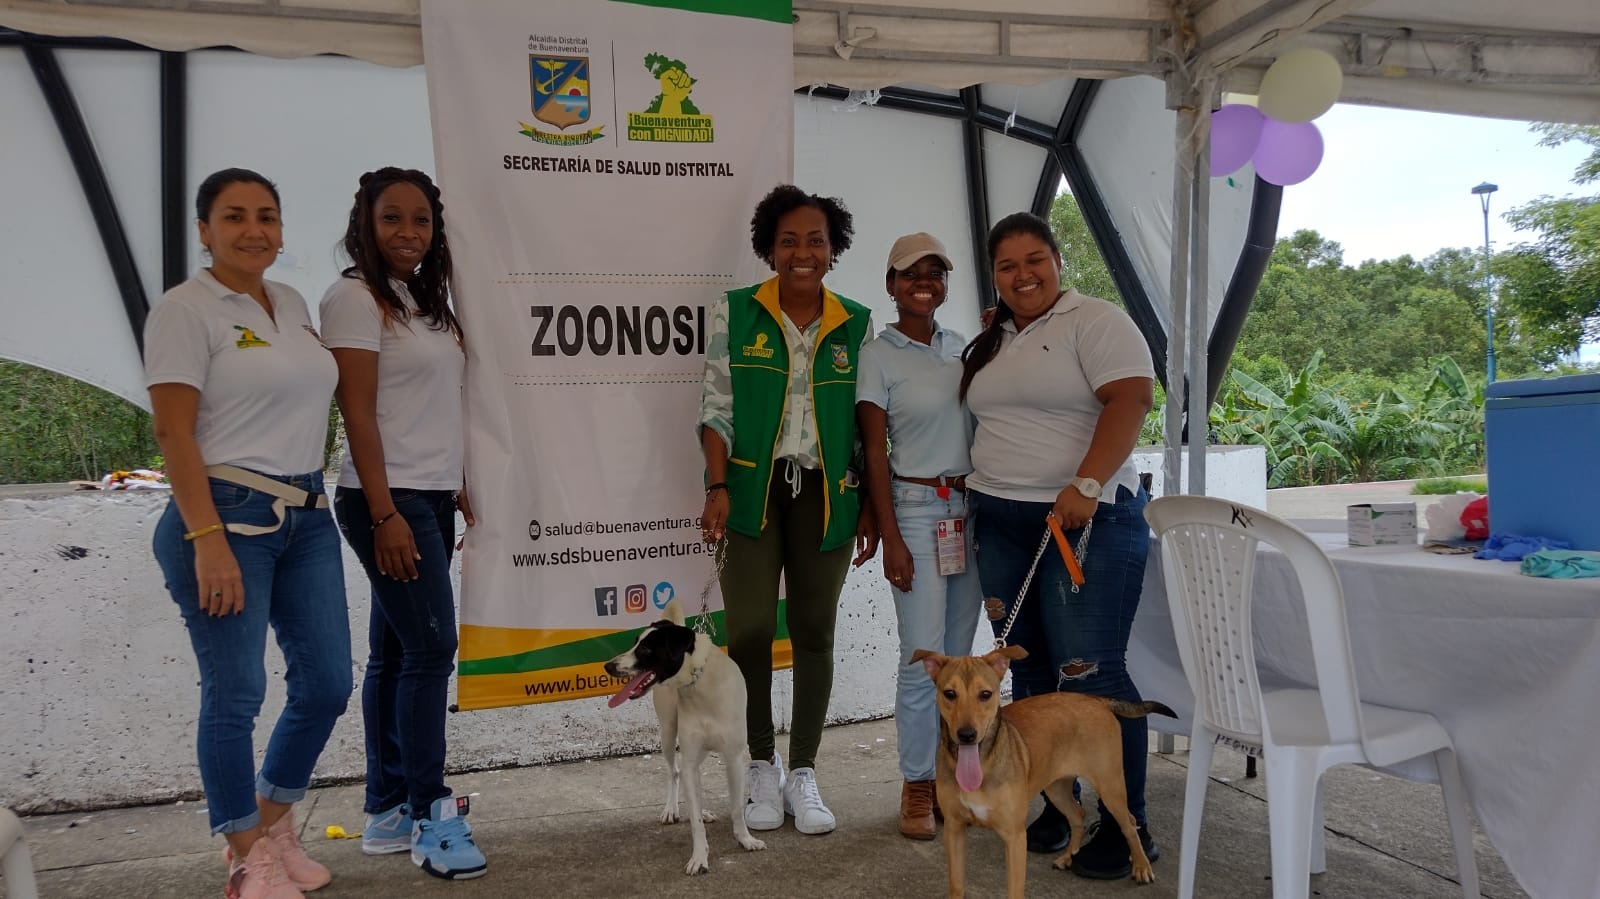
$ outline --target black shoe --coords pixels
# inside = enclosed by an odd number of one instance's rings
[[[1071,870],[1080,876],[1092,879],[1111,880],[1129,877],[1132,872],[1131,854],[1120,828],[1108,819],[1102,819],[1090,828],[1088,841],[1071,860]],[[1160,848],[1149,834],[1147,827],[1138,827],[1137,832],[1146,855],[1152,863],[1160,858]]]
[[[1071,829],[1070,823],[1061,811],[1054,806],[1046,796],[1042,813],[1026,829],[1028,851],[1035,853],[1058,853],[1064,850],[1070,841]]]

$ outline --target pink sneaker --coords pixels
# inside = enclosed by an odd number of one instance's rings
[[[315,891],[331,882],[331,874],[327,868],[307,855],[300,843],[293,823],[291,810],[283,815],[266,833],[266,837],[274,846],[275,852],[292,885],[303,893]],[[233,866],[231,848],[225,848],[225,859]]]
[[[247,857],[242,863],[230,861],[230,873],[225,889],[225,899],[303,899],[303,893],[291,883],[272,839],[263,838],[256,841]]]
[[[328,884],[332,876],[326,867],[308,856],[299,841],[291,808],[267,832],[267,836],[272,840],[291,882],[302,892],[311,892]]]

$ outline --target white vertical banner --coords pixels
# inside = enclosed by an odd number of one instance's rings
[[[439,182],[455,267],[454,289],[468,354],[466,394],[468,492],[478,524],[466,538],[461,599],[458,706],[470,709],[601,695],[617,689],[599,665],[632,642],[626,632],[652,621],[673,596],[693,615],[712,570],[699,535],[703,467],[695,428],[709,307],[726,290],[761,280],[768,274],[749,246],[749,221],[757,200],[792,171],[792,26],[789,0],[423,0],[423,40]]]

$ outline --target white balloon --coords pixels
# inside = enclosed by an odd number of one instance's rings
[[[1262,79],[1259,92],[1259,109],[1269,117],[1284,123],[1299,123],[1311,121],[1327,111],[1338,98],[1342,87],[1343,73],[1337,60],[1325,51],[1313,48],[1300,48],[1283,53],[1268,69]]]

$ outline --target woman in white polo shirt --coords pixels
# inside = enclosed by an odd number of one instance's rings
[[[341,247],[353,263],[328,290],[321,304],[322,333],[339,366],[338,400],[346,423],[346,450],[333,505],[340,528],[371,581],[369,653],[362,693],[367,763],[363,851],[369,854],[410,852],[412,861],[433,876],[449,879],[476,878],[487,869],[466,822],[467,802],[444,784],[446,693],[457,647],[456,618],[450,571],[458,503],[468,525],[474,523],[463,490],[462,390],[465,360],[460,329],[449,302],[451,260],[439,191],[426,173],[387,167],[362,175]]]
[[[290,809],[305,794],[313,768],[352,690],[350,642],[338,535],[323,492],[322,471],[330,402],[338,376],[334,361],[313,330],[304,300],[295,290],[263,277],[283,247],[279,199],[273,184],[254,171],[230,169],[211,174],[199,188],[196,204],[199,239],[211,263],[165,294],[145,324],[145,362],[155,430],[174,495],[154,532],[153,547],[170,592],[183,615],[199,669],[198,760],[212,832],[225,835],[230,863],[227,896],[249,899],[292,899],[329,882],[329,872],[300,849]],[[251,737],[266,690],[264,654],[269,623],[287,661],[287,703],[276,724],[258,773]]]
[[[930,840],[936,835],[934,786],[938,720],[934,686],[922,664],[909,661],[917,648],[960,656],[971,653],[981,602],[977,571],[971,559],[965,481],[970,470],[970,421],[957,396],[965,337],[937,325],[934,312],[945,302],[948,273],[953,267],[942,243],[927,233],[899,237],[889,252],[885,282],[899,317],[862,349],[856,390],[857,410],[866,460],[868,493],[880,528],[884,573],[893,591],[899,638],[895,718],[903,779],[899,831],[908,838]]]
[[[1028,650],[1028,657],[1012,663],[1014,697],[1021,698],[1058,689],[1142,701],[1126,669],[1127,645],[1142,586],[1150,533],[1142,514],[1148,497],[1129,458],[1152,400],[1154,373],[1148,346],[1127,314],[1111,303],[1061,288],[1061,255],[1047,222],[1027,212],[1002,218],[989,232],[988,249],[1000,302],[990,324],[965,352],[961,394],[976,420],[968,496],[974,507],[976,554],[984,595],[1002,600],[1008,613],[1021,602],[1008,642]],[[1071,864],[1074,873],[1103,880],[1129,876],[1130,848],[1101,805],[1101,820]],[[1151,861],[1159,855],[1146,827],[1144,792],[1148,730],[1143,719],[1122,719],[1124,773],[1129,808]],[[1017,596],[1047,528],[1046,516],[1054,516],[1076,548],[1087,527],[1090,535],[1080,561],[1085,583],[1075,591],[1060,553],[1045,551],[1025,597]],[[1058,852],[1068,841],[1067,823],[1048,801],[1044,814],[1029,827],[1029,850]],[[993,621],[997,636],[1005,623]]]

